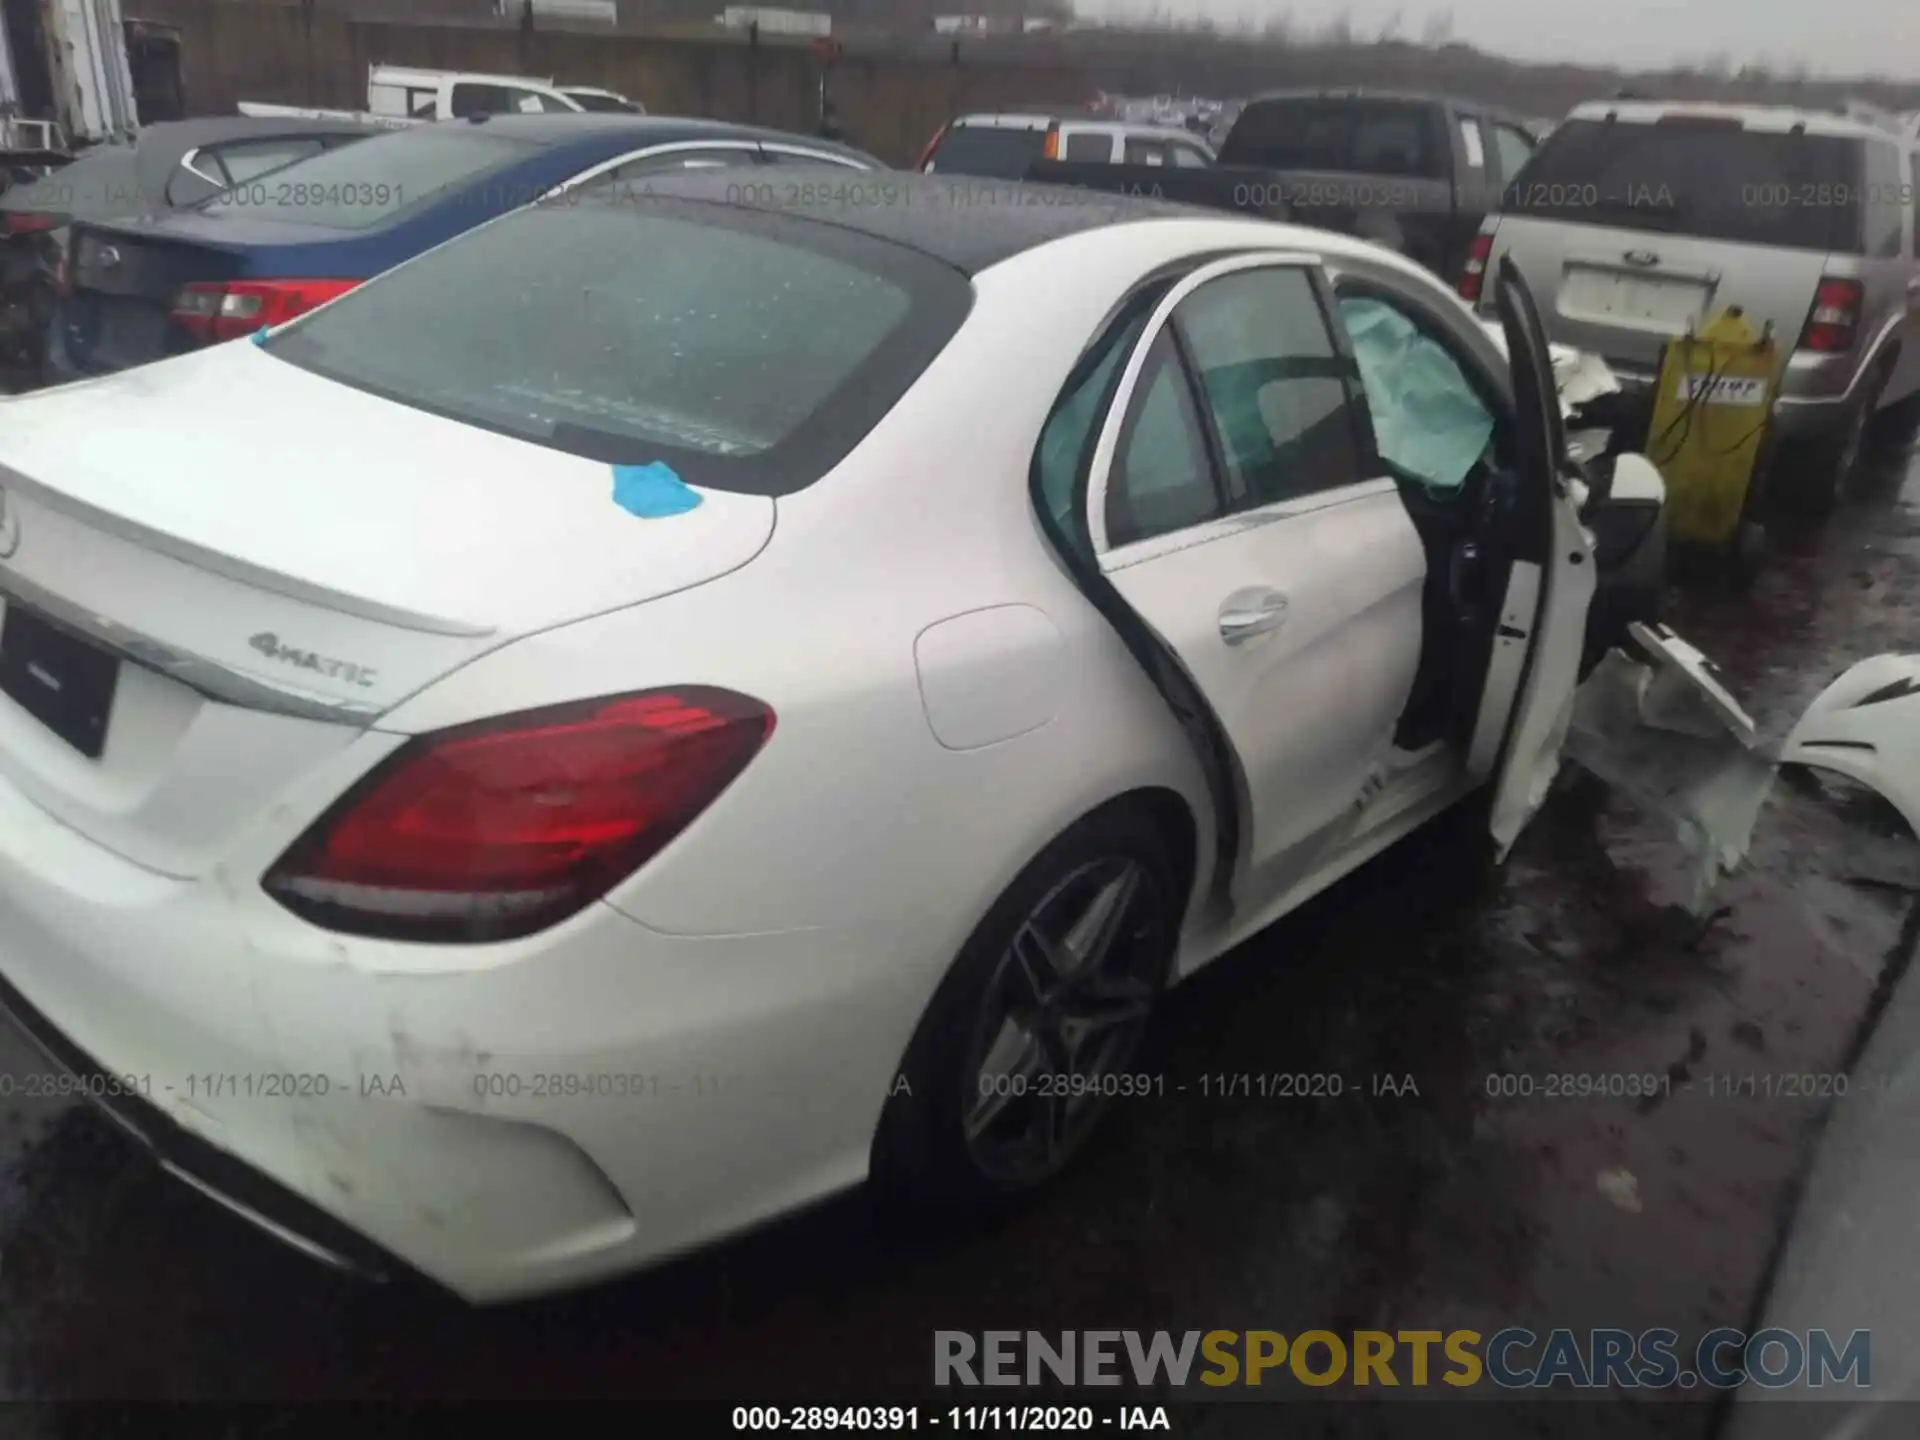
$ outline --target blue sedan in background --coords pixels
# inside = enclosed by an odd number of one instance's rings
[[[881,162],[833,142],[705,120],[608,114],[545,114],[429,123],[374,137],[239,185],[197,209],[153,220],[74,225],[49,346],[49,371],[56,382],[109,373],[240,336],[284,322],[469,229],[567,187],[624,183],[692,169],[797,164],[874,170]]]

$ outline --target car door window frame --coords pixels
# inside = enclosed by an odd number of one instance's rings
[[[1499,185],[1503,187],[1513,183],[1539,145],[1518,125],[1498,120],[1491,120],[1482,128],[1497,163]],[[1516,137],[1525,152],[1519,164],[1509,170],[1507,154],[1500,141],[1503,133]]]
[[[612,171],[640,160],[694,152],[717,152],[740,153],[743,165],[759,164],[760,144],[753,140],[705,140],[682,141],[643,147],[597,163],[555,186],[540,197],[540,203],[549,202],[575,192]]]
[[[761,142],[757,147],[761,159],[766,159],[775,156],[830,165],[852,170],[866,171],[869,167],[846,155],[787,142]]]
[[[1379,466],[1370,425],[1356,405],[1364,402],[1345,334],[1332,310],[1332,288],[1318,256],[1278,250],[1243,253],[1209,261],[1182,275],[1159,300],[1126,363],[1095,444],[1082,513],[1097,564],[1106,573],[1238,531],[1254,516],[1276,519],[1312,511],[1394,489],[1395,483]],[[1172,332],[1187,384],[1200,416],[1215,486],[1223,498],[1222,514],[1198,524],[1116,546],[1111,543],[1107,523],[1108,491],[1135,413],[1149,394],[1142,383],[1156,344],[1186,300],[1212,282],[1246,271],[1299,270],[1312,288],[1328,342],[1345,373],[1343,404],[1355,431],[1356,481],[1264,503],[1232,491],[1210,403],[1196,373],[1183,334]]]
[[[1920,147],[1908,150],[1907,196],[1908,200],[1907,215],[1911,246],[1910,257],[1920,260]]]

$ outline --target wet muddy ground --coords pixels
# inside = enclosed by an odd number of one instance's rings
[[[611,1397],[650,1401],[875,1400],[925,1389],[933,1329],[1235,1329],[1670,1326],[1686,1337],[1747,1322],[1820,1111],[1809,1099],[1728,1092],[1737,1077],[1833,1073],[1853,1051],[1884,967],[1914,952],[1912,872],[1888,861],[1907,844],[1879,805],[1812,786],[1780,786],[1762,818],[1749,868],[1726,884],[1708,921],[1678,910],[1683,854],[1662,828],[1588,780],[1566,784],[1501,873],[1474,870],[1442,828],[1377,863],[1179,992],[1150,1062],[1167,1093],[1135,1101],[1067,1181],[1015,1216],[975,1234],[901,1235],[881,1228],[858,1196],[651,1275],[568,1298],[479,1314],[401,1289],[366,1289],[316,1270],[162,1176],[84,1108],[0,1109],[0,1382],[13,1397],[258,1400]],[[1792,542],[1747,597],[1699,588],[1679,598],[1675,626],[1717,659],[1775,739],[1819,689],[1856,658],[1915,645],[1920,629],[1920,486],[1889,462],[1868,495],[1819,533]],[[1709,1406],[1647,1403],[1593,1433],[1705,1436]],[[1217,1076],[1338,1075],[1343,1096],[1314,1102],[1223,1091]],[[1552,1095],[1555,1076],[1652,1076],[1651,1100]],[[1476,1405],[1473,1434],[1576,1434],[1575,1422]],[[1203,1432],[1291,1433],[1236,1406]],[[1352,1409],[1323,1434],[1369,1434],[1367,1413]],[[9,1035],[0,1074],[37,1068]]]

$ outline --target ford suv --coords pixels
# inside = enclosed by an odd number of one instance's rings
[[[1603,356],[1626,383],[1650,393],[1667,340],[1735,305],[1755,326],[1768,325],[1789,356],[1772,416],[1779,449],[1770,470],[1778,499],[1816,510],[1830,509],[1848,487],[1873,421],[1909,427],[1920,382],[1920,283],[1917,279],[1915,185],[1920,182],[1920,151],[1897,130],[1854,117],[1804,110],[1625,100],[1583,104],[1558,126],[1512,183],[1475,241],[1459,287],[1464,298],[1485,305],[1481,277],[1510,255],[1539,298],[1552,339]]]

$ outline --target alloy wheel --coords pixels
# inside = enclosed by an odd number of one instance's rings
[[[965,1144],[976,1166],[989,1178],[1008,1187],[1032,1186],[1061,1169],[1089,1132],[1107,1100],[1120,1091],[1157,999],[1166,955],[1167,907],[1152,874],[1133,858],[1112,857],[1083,864],[1050,890],[1020,925],[984,992],[971,1042],[961,1112]]]

